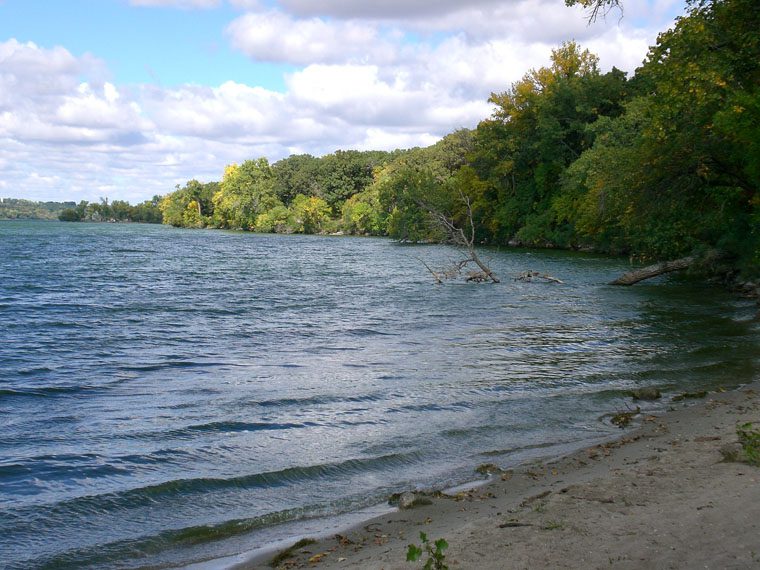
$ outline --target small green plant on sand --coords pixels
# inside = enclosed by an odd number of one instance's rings
[[[445,563],[445,555],[443,552],[449,546],[446,540],[442,538],[437,540],[433,544],[429,541],[427,536],[424,532],[420,532],[421,545],[409,544],[408,546],[406,560],[409,562],[416,562],[427,552],[428,558],[422,570],[448,570],[448,566]]]
[[[749,422],[737,426],[737,434],[748,463],[751,465],[760,467],[760,427],[755,427],[753,423]]]

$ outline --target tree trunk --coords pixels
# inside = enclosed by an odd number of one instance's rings
[[[668,273],[686,269],[694,263],[696,258],[691,256],[671,261],[664,262],[628,272],[610,283],[610,285],[618,285],[629,286],[644,280]]]
[[[500,283],[499,279],[491,270],[487,265],[482,262],[475,252],[473,247],[469,246],[469,252],[471,257],[474,262],[493,283]]]

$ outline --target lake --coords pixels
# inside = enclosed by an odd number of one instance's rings
[[[760,333],[753,304],[696,281],[673,277],[622,289],[605,284],[628,268],[627,260],[578,253],[496,249],[483,251],[502,284],[435,283],[423,265],[440,266],[457,254],[446,246],[404,246],[385,239],[263,235],[124,224],[73,224],[0,221],[0,558],[8,569],[174,567],[201,560],[229,556],[329,525],[338,516],[383,503],[389,494],[413,488],[444,488],[479,479],[473,468],[485,462],[507,467],[538,458],[561,454],[620,433],[608,415],[632,405],[625,390],[657,385],[667,397],[644,408],[658,410],[677,392],[734,387],[758,377]],[[521,283],[513,279],[526,269],[550,273],[566,283]]]

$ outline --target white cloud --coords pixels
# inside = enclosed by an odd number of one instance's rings
[[[242,10],[258,11],[262,9],[261,2],[258,0],[228,0],[231,5],[236,8]]]
[[[233,80],[215,86],[181,85],[169,88],[155,85],[122,86],[111,79],[103,62],[90,55],[76,56],[61,47],[46,48],[13,40],[0,43],[0,189],[34,199],[98,199],[101,195],[138,201],[166,192],[189,179],[219,179],[225,164],[259,156],[276,160],[292,153],[324,154],[340,148],[389,149],[428,145],[457,128],[474,126],[492,111],[486,100],[492,91],[503,91],[530,69],[548,64],[550,53],[561,41],[574,38],[600,56],[603,68],[615,66],[631,72],[640,63],[678,0],[652,0],[648,3],[626,3],[626,18],[618,25],[617,18],[589,27],[580,11],[565,8],[560,0],[482,0],[466,3],[444,0],[371,2],[279,0],[280,9],[262,9],[259,0],[226,0],[237,8],[251,10],[233,20],[225,31],[233,47],[257,61],[283,62],[293,65],[281,92]],[[218,4],[213,0],[133,0],[132,4],[200,8]],[[656,21],[645,29],[635,22]]]
[[[373,25],[353,21],[347,22],[331,22],[318,18],[295,20],[282,12],[270,11],[263,13],[248,13],[238,18],[229,25],[227,33],[233,46],[257,61],[284,62],[302,65],[313,63],[332,63],[350,60],[376,60],[380,57],[387,59],[393,56],[393,47],[380,38],[380,31]]]
[[[146,88],[143,95],[147,107],[154,117],[161,132],[169,132],[177,135],[226,140],[246,140],[251,137],[259,138],[268,133],[275,132],[278,127],[277,122],[284,102],[281,94],[256,87],[251,87],[233,82],[227,82],[217,88],[194,86],[184,86],[170,90],[154,88]]]
[[[280,4],[289,11],[295,14],[303,16],[325,15],[340,18],[406,19],[424,17],[433,17],[461,10],[463,5],[462,0],[416,0],[412,2],[408,0],[385,0],[381,2],[369,1],[360,2],[355,0],[321,0],[317,3],[313,0],[280,0]],[[466,5],[474,8],[502,3],[504,0],[470,0]]]

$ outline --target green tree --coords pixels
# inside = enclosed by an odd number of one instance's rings
[[[218,183],[212,182],[204,184],[194,179],[189,181],[182,187],[176,186],[175,191],[165,196],[158,205],[163,217],[164,223],[179,227],[203,227],[210,224],[214,209],[213,197],[218,189]],[[147,210],[148,206],[145,202],[142,209],[142,215],[148,214]],[[188,207],[191,203],[195,213],[187,213]]]
[[[291,228],[297,233],[313,234],[322,232],[326,227],[330,219],[330,207],[324,199],[314,196],[308,197],[299,193],[293,200],[291,206]]]
[[[308,196],[319,195],[320,190],[319,185],[320,160],[308,154],[292,155],[273,164],[272,169],[275,179],[274,192],[283,204],[289,205],[298,193]]]
[[[290,210],[282,204],[278,204],[257,216],[254,229],[258,232],[267,233],[291,233],[292,231],[289,225],[291,214]]]
[[[552,51],[552,66],[532,71],[505,92],[492,94],[490,100],[496,107],[494,114],[477,127],[471,165],[482,184],[482,203],[490,205],[490,212],[484,212],[483,223],[489,230],[494,241],[503,243],[513,239],[528,245],[569,245],[573,229],[559,222],[550,214],[550,206],[561,189],[561,181],[567,167],[592,145],[594,132],[586,127],[603,116],[617,116],[622,112],[627,93],[627,81],[624,73],[616,69],[603,75],[598,71],[598,58],[572,41]]]
[[[626,116],[602,126],[604,136],[570,169],[567,184],[579,207],[572,215],[569,202],[555,201],[555,207],[573,221],[580,233],[597,234],[626,245],[634,253],[646,258],[665,259],[717,248],[734,256],[745,272],[757,271],[760,246],[758,202],[757,153],[758,90],[760,79],[760,12],[756,3],[746,0],[692,2],[686,15],[678,19],[676,27],[660,35],[634,81],[642,95],[627,106]],[[602,214],[593,216],[594,208]]]
[[[378,186],[373,186],[364,192],[357,194],[346,200],[342,208],[341,223],[341,230],[347,233],[358,235],[381,235],[385,233],[385,224],[382,213]]]
[[[373,175],[374,169],[388,162],[392,156],[388,153],[376,151],[366,152],[340,150],[321,158],[318,175],[318,195],[328,203],[335,213],[339,212],[343,202],[355,194],[364,191],[374,180]]]
[[[219,227],[254,230],[256,226],[256,220],[259,215],[281,204],[275,193],[275,180],[270,166],[266,158],[260,158],[256,160],[248,160],[239,165],[230,165],[226,167],[223,179],[216,194],[213,198],[215,223]]]

